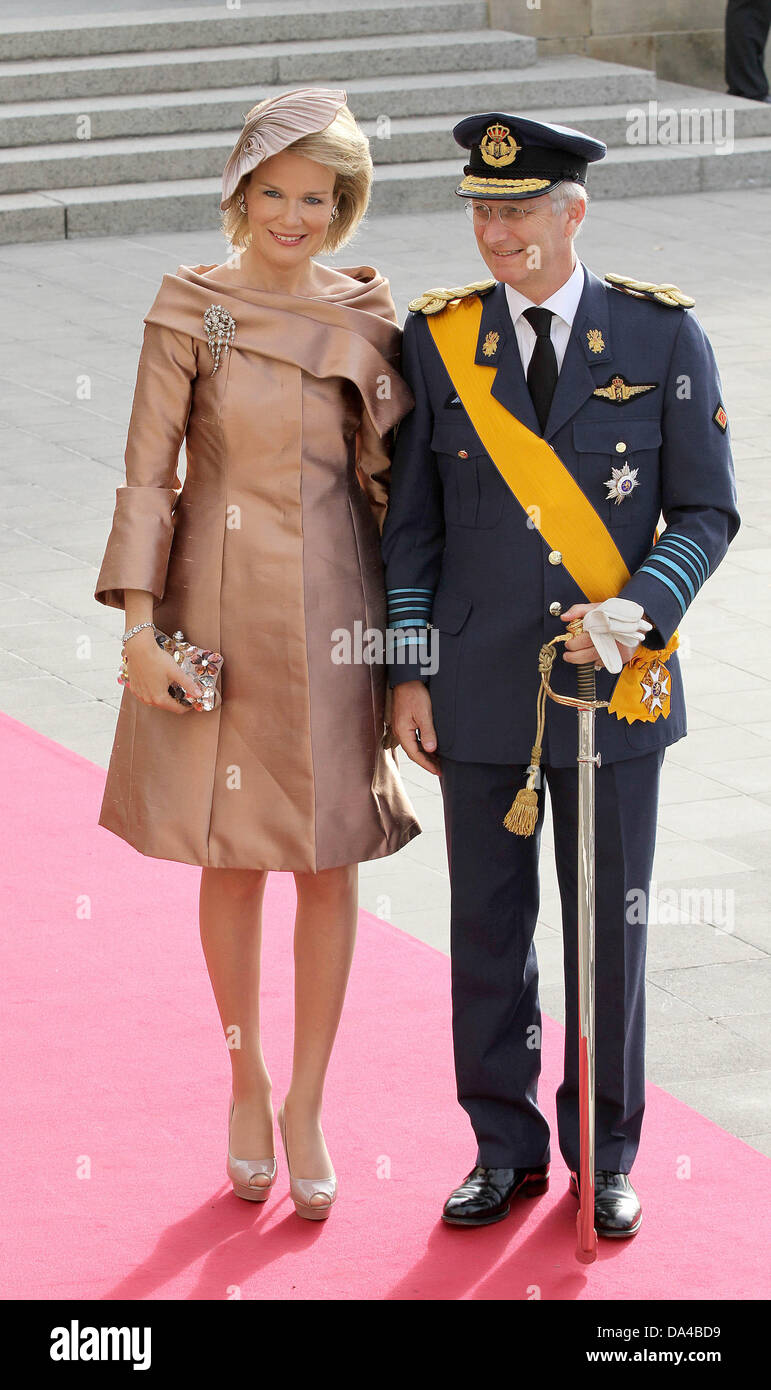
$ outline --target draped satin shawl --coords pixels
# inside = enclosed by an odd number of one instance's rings
[[[223,306],[236,322],[231,350],[252,352],[294,364],[317,378],[340,376],[352,381],[360,392],[368,414],[381,437],[413,407],[413,396],[398,373],[401,333],[398,326],[387,279],[369,265],[341,269],[347,280],[326,287],[317,298],[259,290],[222,278],[203,278],[204,265],[190,266],[182,264],[174,274],[164,274],[159,291],[143,322],[161,324],[207,343],[204,313],[213,303]],[[205,362],[209,346],[200,358]]]

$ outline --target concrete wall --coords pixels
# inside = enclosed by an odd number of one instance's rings
[[[577,51],[593,58],[655,70],[661,78],[724,91],[723,66],[725,0],[489,0],[490,26],[538,37],[540,56]]]

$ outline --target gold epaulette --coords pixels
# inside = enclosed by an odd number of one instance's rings
[[[440,312],[452,301],[461,299],[473,294],[484,292],[490,289],[497,283],[494,278],[479,282],[474,282],[463,287],[453,288],[435,288],[426,292],[409,302],[408,309],[414,312],[421,312],[427,315]]]
[[[653,300],[669,307],[691,308],[695,305],[695,301],[692,297],[685,294],[674,284],[657,284],[639,281],[627,276],[623,276],[613,273],[607,273],[603,278],[614,287],[632,296]]]

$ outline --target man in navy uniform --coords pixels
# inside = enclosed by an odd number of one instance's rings
[[[599,1235],[628,1238],[639,1229],[642,1207],[628,1177],[638,1149],[644,1105],[646,907],[654,852],[660,770],[665,747],[687,733],[676,626],[740,526],[727,422],[714,354],[687,297],[676,289],[611,274],[604,284],[576,258],[573,242],[586,212],[586,166],[606,154],[605,145],[576,131],[493,112],[461,120],[453,135],[470,156],[458,188],[491,278],[460,289],[428,291],[412,302],[404,333],[403,368],[416,404],[398,429],[383,547],[392,637],[393,734],[412,760],[441,777],[450,875],[453,1035],[458,1095],[478,1141],[475,1166],[445,1203],[443,1217],[454,1225],[484,1225],[504,1218],[515,1195],[537,1195],[548,1187],[551,1134],[537,1101],[541,1024],[534,936],[539,904],[538,866],[540,815],[532,835],[512,834],[503,824],[513,793],[527,775],[540,811],[549,785],[562,912],[566,1001],[565,1075],[556,1095],[559,1142],[575,1196],[579,1192],[577,969],[577,732],[575,711],[549,702],[539,770],[533,765],[539,650],[577,617],[605,635],[582,632],[565,643],[550,680],[557,693],[576,695],[576,666],[595,662],[598,698],[611,704],[597,713],[596,830],[596,1083],[595,1224]]]

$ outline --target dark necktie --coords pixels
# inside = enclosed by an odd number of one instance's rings
[[[539,307],[533,307],[524,311],[523,314],[537,335],[536,341],[527,371],[527,385],[533,401],[542,433],[544,431],[558,375],[557,361],[554,347],[550,337],[550,328],[553,315],[552,311]]]

